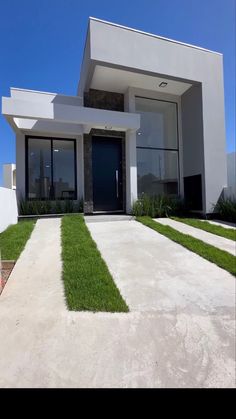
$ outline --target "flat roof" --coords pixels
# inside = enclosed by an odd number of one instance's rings
[[[89,17],[89,20],[91,20],[99,22],[113,26],[131,31],[145,35],[164,40],[170,42],[182,45],[207,52],[220,55],[222,56],[223,54],[219,52],[207,49],[190,44],[171,39],[161,36],[143,31],[132,28],[114,23],[100,19],[93,17]]]

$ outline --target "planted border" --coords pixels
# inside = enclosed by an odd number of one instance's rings
[[[69,310],[78,311],[86,310],[95,312],[99,311],[108,312],[128,312],[129,310],[118,289],[96,245],[91,236],[82,216],[80,215],[73,215],[62,217],[62,246],[63,276],[66,299]]]
[[[173,220],[184,223],[191,226],[205,231],[231,240],[236,241],[236,230],[224,228],[223,226],[214,225],[206,221],[202,221],[194,219],[186,218],[175,217],[171,217]]]
[[[207,260],[213,263],[227,271],[232,275],[236,276],[236,257],[232,255],[227,252],[217,248],[202,241],[193,237],[182,233],[169,226],[165,226],[153,220],[149,217],[143,216],[145,217],[136,217],[136,220],[148,227],[167,237],[177,243]]]

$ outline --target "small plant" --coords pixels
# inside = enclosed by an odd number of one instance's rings
[[[19,209],[19,215],[36,215],[53,214],[74,213],[83,212],[83,201],[84,200],[80,199],[76,201],[70,200],[58,200],[54,201],[50,200],[26,200],[21,198],[18,205]]]
[[[149,216],[153,218],[164,217],[168,217],[172,215],[177,215],[184,214],[185,210],[183,202],[180,198],[172,198],[165,195],[151,196],[143,194],[138,200],[134,202],[132,210],[133,215],[138,216]]]
[[[218,214],[219,218],[225,221],[234,222],[235,224],[236,220],[236,199],[230,198],[220,198],[216,205],[214,205],[214,212]]]

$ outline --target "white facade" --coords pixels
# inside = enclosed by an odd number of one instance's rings
[[[17,203],[15,190],[10,190],[12,189],[0,187],[0,233],[6,229],[9,225],[17,223],[18,215]]]
[[[3,98],[2,111],[16,133],[17,195],[25,197],[27,180],[26,171],[26,136],[75,139],[76,143],[76,157],[77,197],[83,197],[93,209],[93,202],[94,172],[89,162],[92,158],[92,152],[88,145],[91,133],[100,133],[104,137],[106,131],[115,137],[116,132],[125,139],[125,169],[123,169],[123,189],[125,193],[125,210],[130,213],[133,202],[137,199],[140,187],[139,178],[140,163],[137,159],[137,150],[140,140],[140,113],[136,108],[136,97],[152,99],[162,102],[176,104],[176,128],[178,143],[173,150],[154,147],[153,154],[168,160],[166,167],[173,161],[174,152],[178,158],[178,194],[183,197],[189,194],[191,200],[194,195],[193,188],[198,188],[200,210],[204,213],[212,212],[212,205],[217,202],[227,182],[225,143],[223,65],[222,55],[217,53],[95,19],[90,17],[77,96],[73,97],[49,93],[12,88],[10,98]],[[110,108],[101,108],[99,101],[105,91],[114,94],[114,100]],[[85,97],[92,92],[101,96],[95,105],[88,106],[84,103]],[[120,97],[124,97],[124,109],[115,110],[116,102]],[[161,187],[175,188],[175,182],[170,180]],[[159,120],[166,118],[167,113],[158,115]],[[150,178],[153,167],[145,179]],[[88,167],[91,167],[91,174],[89,175]]]
[[[3,186],[6,188],[12,189],[16,189],[16,165],[14,164],[4,164],[3,167]]]

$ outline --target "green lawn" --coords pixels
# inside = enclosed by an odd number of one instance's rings
[[[232,255],[225,251],[221,250],[202,241],[180,232],[169,226],[166,226],[159,223],[146,216],[141,217],[136,217],[136,220],[140,222],[146,226],[151,228],[161,234],[165,236],[184,247],[193,252],[224,269],[236,277],[236,257]]]
[[[216,235],[232,240],[236,241],[236,231],[232,229],[228,229],[223,227],[223,226],[214,225],[206,221],[203,221],[195,219],[188,218],[170,217],[174,220],[185,223],[186,224],[203,230]]]
[[[111,275],[94,241],[93,241],[82,216],[80,215],[73,215],[62,217],[62,249],[63,271],[63,276],[67,305],[70,310],[79,311],[86,310],[90,311],[121,312],[128,312],[129,310],[118,289],[115,284]]]
[[[20,221],[18,224],[9,226],[6,230],[0,233],[0,242],[1,258],[7,260],[17,260],[25,246],[25,245],[31,234],[35,225],[35,221],[30,220],[28,221]]]

